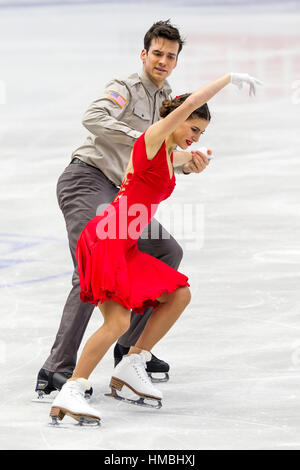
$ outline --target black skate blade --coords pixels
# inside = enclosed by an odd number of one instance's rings
[[[147,372],[148,375],[152,382],[153,383],[159,383],[168,382],[169,380],[169,375],[167,372],[161,373],[162,377],[157,373],[151,372]],[[157,374],[159,375],[156,375]]]
[[[38,391],[37,394],[31,401],[37,403],[51,404],[53,401],[57,393],[54,394],[50,396],[50,394],[46,394],[42,391]]]
[[[42,391],[38,390],[40,391],[37,391],[37,395],[31,399],[31,401],[37,403],[52,404],[56,396],[59,392],[59,390],[56,390],[50,394],[47,394]],[[90,391],[86,391],[84,397],[88,402],[91,398],[91,394]]]
[[[118,394],[116,389],[112,387],[111,388],[111,393],[108,393],[104,395],[110,397],[117,399],[116,400],[125,402],[125,403],[156,409],[160,409],[162,406],[161,400],[154,398],[145,397],[141,397],[135,400],[136,399],[125,398]],[[152,402],[153,401],[157,403],[156,405],[150,402]],[[149,401],[150,403],[146,402],[145,400]]]

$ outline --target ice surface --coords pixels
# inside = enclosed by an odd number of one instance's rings
[[[144,3],[119,3],[88,4],[18,8],[0,8],[0,116],[1,174],[0,291],[1,301],[0,378],[0,448],[8,449],[300,449],[299,389],[300,385],[300,335],[299,312],[300,251],[299,232],[300,227],[299,180],[300,48],[299,17],[294,2],[275,2],[274,7],[259,8],[227,7],[221,1],[213,8],[206,3],[202,9],[190,1],[188,7],[174,6],[168,1],[152,10]],[[212,148],[216,157],[203,174],[178,177],[175,193],[160,209],[159,216],[177,237],[185,252],[180,269],[191,278],[192,302],[178,323],[153,352],[171,364],[170,382],[161,385],[164,397],[162,410],[147,410],[117,402],[105,397],[112,369],[112,350],[91,377],[95,393],[91,403],[103,414],[103,425],[100,429],[48,428],[49,405],[31,403],[37,373],[47,356],[57,330],[63,305],[70,287],[72,266],[67,244],[63,218],[57,205],[55,192],[57,178],[68,163],[73,150],[82,143],[86,135],[80,120],[89,103],[98,96],[109,79],[126,75],[140,69],[139,54],[144,33],[155,20],[169,18],[180,27],[187,41],[176,69],[170,79],[175,94],[193,90],[200,85],[229,71],[248,72],[265,82],[254,99],[230,86],[211,101],[212,122],[200,144]],[[85,340],[102,321],[96,309],[86,333]],[[283,12],[280,3],[288,6]]]

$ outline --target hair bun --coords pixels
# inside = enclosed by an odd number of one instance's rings
[[[164,118],[165,117],[171,112],[174,105],[173,104],[173,100],[164,100],[159,110],[160,112],[160,116]]]
[[[166,100],[163,101],[161,106],[159,110],[160,111],[160,115],[163,119],[165,117],[182,104],[190,95],[190,93],[184,93],[186,94],[179,95],[172,99]],[[191,114],[189,118],[194,117],[196,117],[210,121],[211,117],[207,104],[206,103],[191,113]]]

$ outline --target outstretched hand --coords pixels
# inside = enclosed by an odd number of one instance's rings
[[[199,173],[203,171],[207,166],[209,164],[209,160],[205,154],[198,150],[194,151],[191,151],[192,159],[188,162],[183,165],[183,172],[187,174],[190,173]]]
[[[262,85],[262,82],[254,77],[253,77],[246,73],[231,73],[230,75],[230,79],[231,83],[235,85],[240,89],[242,89],[244,83],[248,84],[249,86],[249,95],[255,95],[256,91],[257,85]]]

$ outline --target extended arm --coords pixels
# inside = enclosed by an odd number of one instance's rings
[[[148,158],[154,157],[165,139],[171,133],[191,115],[193,111],[200,107],[208,101],[227,85],[230,83],[230,73],[210,83],[203,86],[189,96],[182,104],[163,119],[154,124],[146,131],[145,140]]]
[[[153,158],[167,136],[169,135],[193,113],[198,108],[207,102],[227,85],[231,82],[241,88],[244,82],[250,85],[250,93],[255,94],[255,85],[260,82],[247,74],[241,74],[235,73],[233,74],[227,74],[212,82],[203,86],[189,96],[181,105],[160,121],[154,124],[146,131],[145,140],[148,158]]]

